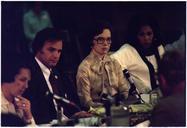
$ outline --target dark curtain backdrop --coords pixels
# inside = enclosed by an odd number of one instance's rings
[[[66,38],[65,45],[63,51],[61,60],[59,64],[60,69],[72,73],[76,73],[77,68],[80,63],[85,56],[87,56],[90,50],[90,46],[86,39],[85,34],[88,30],[89,26],[96,20],[101,19],[108,20],[112,24],[113,28],[113,41],[111,49],[113,51],[117,50],[124,42],[128,23],[130,19],[135,13],[140,12],[151,13],[157,20],[161,29],[161,33],[164,37],[165,43],[170,43],[177,39],[181,33],[181,31],[186,31],[186,2],[121,2],[62,2],[42,2],[43,8],[48,11],[52,20],[53,25],[62,29],[66,31],[64,33]],[[10,2],[1,2],[2,11],[1,12],[1,34],[2,38],[1,41],[2,43],[1,48],[2,64],[9,59],[12,59],[10,55],[22,55],[27,56],[29,55],[26,48],[26,42],[23,31],[23,15],[31,6],[33,2]]]

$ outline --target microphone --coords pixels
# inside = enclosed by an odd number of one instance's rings
[[[58,100],[73,106],[79,110],[80,111],[81,111],[80,107],[73,102],[65,98],[53,93],[49,91],[46,91],[46,96],[51,96],[54,98],[52,99]]]
[[[134,94],[138,94],[138,93],[135,86],[134,81],[129,72],[126,68],[124,71],[124,74],[126,78],[130,84],[130,88],[129,92],[133,94],[134,96]]]
[[[134,81],[129,72],[127,69],[124,69],[124,74],[126,78],[130,84],[129,94],[130,92],[133,96],[134,95],[141,100],[142,100],[141,97],[136,88]]]
[[[103,104],[105,108],[105,109],[106,113],[105,111],[106,115],[107,116],[111,116],[111,105],[114,100],[111,96],[105,93],[104,93],[101,95],[102,99],[101,99]]]

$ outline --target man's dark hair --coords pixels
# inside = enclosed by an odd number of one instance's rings
[[[166,79],[170,86],[175,85],[184,80],[185,80],[186,76],[185,75],[185,57],[180,52],[176,51],[169,51],[165,53],[162,60],[160,61],[159,66],[159,73],[163,75],[164,75],[165,79]]]
[[[37,33],[35,38],[32,44],[32,47],[34,55],[36,55],[37,52],[40,51],[46,42],[47,41],[51,41],[51,42],[55,41],[62,40],[62,32],[59,30],[55,28],[46,28],[42,30]]]

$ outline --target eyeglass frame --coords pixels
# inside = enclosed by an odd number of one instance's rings
[[[111,44],[112,42],[111,37],[106,38],[102,37],[98,37],[93,39],[96,40],[98,44],[104,44],[105,40],[107,43],[107,44]]]

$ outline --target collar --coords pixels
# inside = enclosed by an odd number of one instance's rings
[[[107,62],[112,60],[110,58],[107,53],[102,60],[101,56],[100,58],[100,55],[93,50],[92,50],[90,54],[90,56],[95,60],[93,61],[102,62]]]
[[[136,44],[131,44],[139,53],[145,56],[150,56],[155,55],[158,47],[158,45],[154,44],[152,44],[149,48],[145,48],[137,42]]]
[[[43,73],[47,75],[48,77],[50,74],[50,72],[52,69],[47,68],[36,56],[35,59],[37,62]]]
[[[91,67],[91,70],[98,74],[102,74],[102,67],[106,67],[105,68],[108,66],[111,67],[109,65],[113,66],[111,64],[112,61],[111,58],[107,55],[106,54],[102,60],[98,55],[99,54],[94,53],[96,52],[91,51],[90,56],[93,62],[90,67]]]

